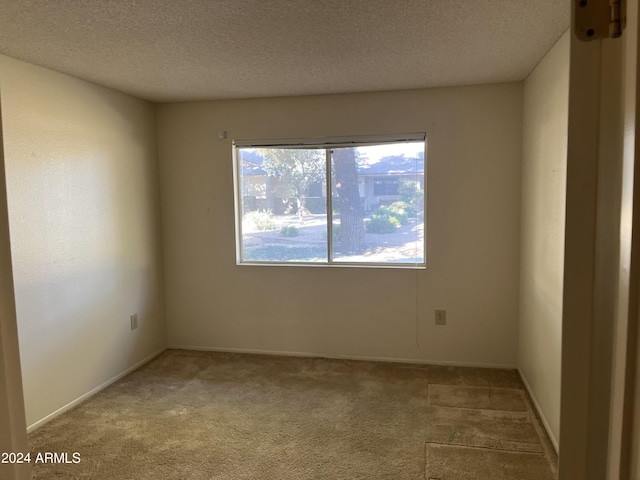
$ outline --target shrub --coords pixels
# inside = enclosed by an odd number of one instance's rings
[[[415,218],[417,214],[417,210],[415,206],[406,202],[402,201],[397,201],[392,204],[391,207],[397,210],[401,210],[406,214],[408,218]]]
[[[300,234],[298,228],[292,225],[288,225],[290,226],[283,226],[280,231],[283,236],[288,237],[296,237]]]
[[[400,225],[399,220],[393,216],[377,214],[374,212],[371,219],[366,223],[366,228],[367,232],[372,233],[391,233],[395,231]]]
[[[415,212],[419,212],[423,210],[424,200],[424,190],[420,188],[416,182],[406,180],[402,180],[399,187],[399,193],[400,199],[414,209]],[[416,214],[408,210],[409,216],[413,216]]]
[[[273,219],[273,212],[269,209],[265,210],[257,210],[245,213],[244,219],[249,221],[253,223],[257,229],[262,231],[267,230],[273,230],[277,228],[275,223]]]
[[[409,214],[407,210],[410,206],[404,202],[399,201],[387,206],[382,206],[377,208],[373,213],[380,216],[384,216],[395,217],[399,222],[402,225],[406,224],[409,218]]]
[[[375,209],[371,215],[371,219],[366,225],[367,232],[372,233],[390,233],[392,232],[401,225],[405,224],[409,219],[409,215],[407,211],[411,207],[405,202],[399,201],[387,206],[381,206]]]

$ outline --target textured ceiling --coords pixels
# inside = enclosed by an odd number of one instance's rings
[[[150,100],[166,101],[371,91],[516,81],[525,78],[569,25],[569,0],[0,0],[0,53],[53,69]]]

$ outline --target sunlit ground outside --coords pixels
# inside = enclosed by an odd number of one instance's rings
[[[243,216],[242,231],[243,260],[248,262],[255,261],[266,261],[283,263],[290,262],[310,262],[327,263],[327,218],[325,214],[313,214],[305,215],[302,220],[296,215],[271,215],[258,217],[252,212]],[[343,262],[366,263],[404,263],[411,264],[424,262],[424,221],[413,217],[390,233],[365,233],[365,248],[361,253],[349,254],[341,252],[338,227],[334,233],[334,262],[339,263]],[[334,225],[339,224],[339,215],[334,215]],[[365,224],[371,220],[367,216],[364,220]]]

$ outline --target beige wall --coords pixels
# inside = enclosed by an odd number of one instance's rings
[[[364,94],[201,102],[158,106],[158,121],[166,279],[168,335],[170,346],[229,349],[488,365],[516,366],[517,337],[522,89],[521,83],[497,85]],[[387,269],[235,266],[235,253],[231,140],[236,139],[262,139],[427,132],[427,269],[420,271]],[[448,326],[434,326],[434,309],[447,309]],[[219,129],[230,132],[227,140],[217,139]]]
[[[518,365],[556,446],[559,439],[560,405],[562,310],[567,148],[569,67],[569,35],[565,34],[524,82],[523,134],[520,305]]]
[[[27,424],[32,425],[93,390],[165,346],[165,331],[155,119],[152,104],[65,75],[0,56],[0,79],[11,242]],[[130,332],[129,315],[138,312],[140,328]]]

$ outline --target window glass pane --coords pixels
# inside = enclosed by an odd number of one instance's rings
[[[241,250],[242,261],[297,262],[327,262],[326,165],[326,154],[324,149],[239,148],[237,152],[240,178]]]
[[[345,148],[333,148],[332,154],[333,198],[333,243],[332,258],[336,262],[424,264],[424,142],[403,143]]]

